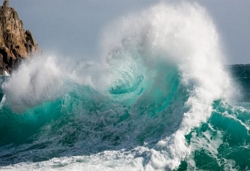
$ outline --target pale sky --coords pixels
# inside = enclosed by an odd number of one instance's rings
[[[46,52],[56,52],[69,57],[92,56],[96,55],[95,51],[98,45],[98,41],[102,30],[106,25],[119,17],[142,10],[160,1],[154,0],[100,0],[73,0],[69,1],[63,0],[10,0],[10,6],[15,8],[24,24],[24,29],[30,30],[42,50]],[[230,64],[246,63],[250,63],[250,0],[191,0],[205,7],[215,22],[223,43],[223,49]],[[171,2],[171,0],[166,0],[166,2]]]

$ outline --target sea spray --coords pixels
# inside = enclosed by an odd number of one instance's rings
[[[38,57],[24,63],[10,78],[2,87],[6,100],[1,109],[1,128],[8,128],[12,137],[20,133],[18,127],[22,128],[21,133],[27,133],[16,141],[0,131],[0,138],[4,140],[1,147],[1,169],[17,169],[56,170],[78,170],[83,168],[90,170],[176,170],[183,160],[187,170],[196,168],[194,150],[198,141],[192,136],[197,128],[208,121],[214,110],[215,101],[227,101],[233,97],[234,87],[229,75],[224,68],[224,58],[218,34],[215,26],[205,9],[197,4],[193,3],[170,4],[160,3],[138,14],[133,14],[119,19],[106,28],[102,37],[102,49],[99,61],[77,62],[65,60],[56,60],[56,57]],[[219,154],[217,150],[221,142],[222,133],[218,132],[217,141],[211,145],[213,155]],[[8,124],[11,120],[15,126],[13,130]],[[21,115],[17,115],[13,112],[21,112]],[[34,131],[27,131],[35,127]],[[17,84],[20,88],[16,89]]]
[[[224,58],[220,46],[219,36],[214,25],[209,16],[204,9],[196,4],[190,4],[184,3],[180,5],[170,5],[160,4],[144,12],[138,16],[130,16],[119,21],[118,29],[115,30],[115,39],[112,37],[113,31],[108,35],[104,43],[105,47],[112,47],[109,53],[115,50],[119,52],[125,49],[126,53],[135,55],[134,50],[138,53],[143,54],[139,57],[144,58],[147,67],[155,69],[158,66],[154,64],[163,59],[167,63],[172,63],[179,68],[182,83],[190,94],[185,104],[190,110],[184,114],[182,122],[178,131],[165,139],[161,140],[156,144],[156,148],[151,149],[151,158],[148,168],[157,167],[153,169],[168,167],[171,169],[177,167],[182,159],[190,153],[190,148],[186,146],[185,138],[185,134],[189,133],[191,129],[203,122],[209,117],[212,111],[212,104],[214,100],[221,99],[227,99],[232,96],[233,88],[229,75],[225,71],[223,67]],[[163,78],[168,73],[162,73]],[[108,58],[112,58],[111,54]],[[164,150],[165,152],[158,152]]]

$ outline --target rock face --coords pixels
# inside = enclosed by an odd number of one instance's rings
[[[22,60],[29,57],[34,56],[32,55],[41,53],[41,51],[38,46],[31,33],[29,30],[24,31],[22,21],[18,18],[18,14],[17,13],[14,9],[9,7],[9,0],[4,0],[3,6],[0,6],[0,74],[11,73],[11,72],[14,68],[18,67]]]

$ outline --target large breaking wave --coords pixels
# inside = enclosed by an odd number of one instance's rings
[[[1,104],[0,127],[1,169],[24,170],[30,169],[45,170],[64,170],[84,168],[88,170],[174,170],[185,160],[188,164],[189,169],[195,167],[194,149],[202,147],[201,139],[191,138],[197,128],[208,121],[213,111],[215,104],[225,105],[233,99],[235,90],[229,75],[224,67],[224,58],[219,37],[214,24],[204,8],[196,4],[183,3],[170,5],[161,3],[142,12],[124,17],[110,24],[105,30],[102,37],[102,49],[98,60],[82,61],[75,61],[53,56],[45,56],[33,58],[24,62],[16,72],[9,78],[3,78],[2,92],[3,96]],[[213,155],[218,153],[216,148],[220,142],[218,139],[210,149]]]

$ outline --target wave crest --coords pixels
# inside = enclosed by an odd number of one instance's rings
[[[85,155],[89,153],[95,154],[106,150],[110,150],[111,159],[116,159],[115,153],[120,153],[124,148],[135,158],[139,158],[144,161],[133,165],[150,170],[174,169],[179,165],[181,160],[191,153],[191,147],[186,143],[185,136],[193,128],[198,126],[211,115],[213,101],[220,99],[229,99],[233,94],[232,82],[229,75],[223,67],[224,57],[222,52],[218,34],[215,26],[205,9],[196,4],[185,3],[169,5],[162,3],[140,13],[121,18],[107,27],[103,34],[102,51],[99,61],[83,62],[79,63],[60,60],[60,63],[45,62],[51,58],[44,57],[31,59],[31,61],[23,64],[17,72],[13,74],[8,82],[3,85],[6,101],[15,111],[23,111],[31,107],[38,106],[49,100],[60,99],[54,106],[62,116],[55,122],[44,123],[41,131],[36,134],[34,142],[41,143],[47,148],[51,148],[60,153],[59,157],[66,152],[61,153],[55,148],[59,144],[66,148],[71,155]],[[45,144],[44,139],[53,143],[52,147]],[[20,89],[16,89],[16,85],[20,85]],[[133,158],[128,162],[133,164]],[[79,146],[84,148],[79,151]],[[120,157],[124,161],[128,159]],[[52,111],[42,111],[47,113]]]

